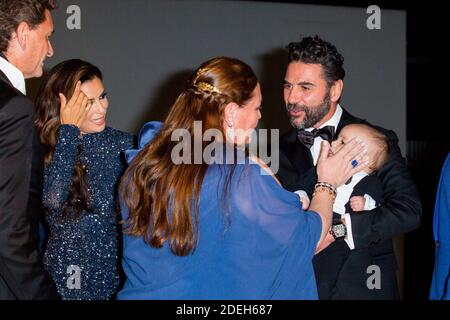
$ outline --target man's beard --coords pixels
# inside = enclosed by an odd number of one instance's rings
[[[330,102],[330,90],[328,90],[323,100],[319,105],[315,106],[310,106],[295,104],[288,103],[286,108],[289,114],[290,118],[291,125],[297,129],[304,129],[311,128],[315,125],[322,120],[329,111],[331,107]],[[296,118],[290,115],[289,111],[295,111],[297,112],[302,111],[305,113],[305,117],[301,123],[295,123]]]

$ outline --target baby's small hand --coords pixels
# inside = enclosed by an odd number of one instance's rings
[[[365,206],[366,199],[362,196],[355,196],[350,198],[350,205],[353,211],[356,212],[363,211]]]
[[[307,210],[308,209],[310,204],[310,200],[307,198],[301,196],[300,199],[302,203],[302,208],[303,210]]]

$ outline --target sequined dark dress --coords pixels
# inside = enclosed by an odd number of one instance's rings
[[[117,204],[117,192],[118,184],[125,168],[125,163],[123,151],[133,147],[133,135],[107,127],[102,132],[80,136],[80,132],[77,127],[69,125],[61,125],[56,146],[50,165],[45,168],[44,177],[43,203],[46,210],[46,217],[50,233],[44,258],[45,267],[52,275],[63,299],[97,300],[113,298],[119,288],[118,245],[119,234]],[[78,158],[87,170],[87,178],[90,212],[85,211],[80,215],[76,215],[73,210],[67,210],[63,215],[63,209],[71,186],[75,164]]]

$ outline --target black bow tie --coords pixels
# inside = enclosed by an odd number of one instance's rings
[[[308,148],[312,148],[311,147],[314,143],[314,141],[316,137],[320,137],[325,140],[331,143],[334,137],[335,132],[335,128],[332,126],[326,126],[324,127],[319,129],[315,129],[310,132],[303,129],[298,130],[298,137],[301,142]]]

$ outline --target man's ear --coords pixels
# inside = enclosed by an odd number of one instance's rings
[[[27,47],[29,42],[29,38],[31,30],[30,26],[25,22],[21,22],[16,29],[17,30],[13,33],[12,38],[15,38],[18,44],[23,51],[25,51]]]
[[[336,80],[331,87],[330,92],[330,100],[333,102],[337,102],[341,98],[343,90],[343,81],[341,80]]]
[[[234,102],[231,102],[227,104],[224,109],[224,120],[227,126],[231,127],[235,125],[235,123],[236,113],[239,107],[239,105]]]

